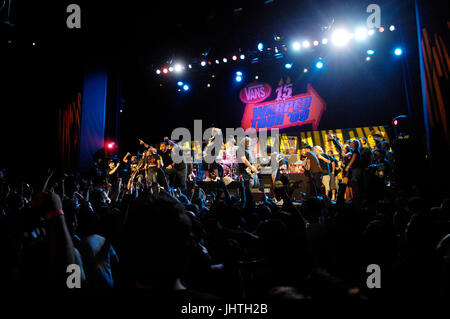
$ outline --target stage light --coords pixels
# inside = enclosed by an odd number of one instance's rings
[[[308,69],[306,68],[304,68],[303,72],[306,73],[308,72]]]
[[[328,43],[328,39],[327,38],[323,38],[322,40],[322,44],[327,44]]]
[[[372,58],[368,56],[367,58],[366,56],[366,61],[370,61],[371,59]]]
[[[361,28],[357,28],[355,32],[355,38],[358,40],[363,40],[367,38],[367,32],[368,32],[366,28],[359,27]]]
[[[201,64],[201,66],[205,66],[206,65],[206,61],[202,61]]]
[[[255,78],[256,80],[259,79],[258,75],[256,75]]]
[[[389,28],[390,31],[394,31],[395,30],[395,26],[393,25],[392,24]]]
[[[241,60],[244,60],[245,59],[245,55],[243,54],[241,54],[240,57]]]
[[[367,34],[370,36],[374,35],[375,33],[374,29],[369,29],[371,30],[368,30]]]
[[[226,63],[227,63],[227,58],[223,58],[223,62]]]
[[[333,33],[332,40],[334,45],[339,46],[345,46],[348,42],[350,38],[350,36],[348,32],[342,29],[338,30],[337,30]]]
[[[302,44],[304,48],[306,48],[310,47],[310,42],[306,40],[305,41],[304,40]]]
[[[295,41],[292,45],[292,49],[296,51],[299,51],[301,47],[301,44],[300,43],[296,41],[296,43]]]
[[[318,46],[319,45],[319,41],[317,40],[316,39],[313,43],[314,46]]]
[[[173,72],[174,68],[173,67],[169,67],[169,72]]]
[[[180,64],[176,64],[174,68],[174,71],[177,72],[181,72],[182,70],[182,66]]]
[[[236,75],[241,76],[242,76],[242,72],[241,71],[237,71],[236,74]]]
[[[190,64],[188,66],[190,70],[192,67],[192,65]]]
[[[115,147],[115,142],[110,142],[108,144],[107,142],[107,147],[110,151],[111,150]]]
[[[185,84],[183,87],[183,89],[184,91],[188,91],[190,89],[189,85]]]
[[[394,51],[394,53],[396,56],[400,56],[402,53],[402,49],[400,48],[396,48]]]
[[[398,120],[394,120],[393,123],[394,126],[397,126],[398,124]]]
[[[211,86],[208,82],[207,87],[209,88]]]
[[[285,66],[286,69],[291,69],[292,67],[292,63],[286,63]]]
[[[215,60],[215,63],[218,64],[220,63],[219,60]]]
[[[160,74],[161,72],[158,68],[156,71],[156,74]]]
[[[370,49],[366,51],[367,55],[373,55],[375,52],[375,50]]]
[[[242,78],[241,76],[236,76],[235,80],[238,82],[241,82]]]
[[[164,68],[163,71],[163,73],[167,74],[168,73],[168,69],[166,68]]]
[[[279,51],[277,47],[274,48],[275,53],[278,53]]]
[[[319,69],[323,68],[324,64],[322,61],[317,61],[315,65],[317,69]]]
[[[384,32],[384,27],[380,27],[379,30],[379,32]]]
[[[257,48],[259,51],[263,51],[264,46],[263,43],[259,42],[261,43],[258,43]]]
[[[178,81],[177,84],[179,86],[183,86],[184,83],[182,81]]]
[[[237,56],[235,55],[233,55],[232,58],[233,61],[236,61],[237,60]]]

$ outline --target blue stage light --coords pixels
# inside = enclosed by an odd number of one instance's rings
[[[264,46],[263,43],[259,42],[261,43],[258,43],[257,48],[259,51],[263,51]]]
[[[375,52],[375,50],[370,49],[366,51],[367,55],[373,55]]]
[[[286,63],[285,66],[286,69],[291,69],[292,67],[292,63]]]
[[[324,64],[322,61],[317,61],[315,65],[317,69],[319,69],[323,68]]]
[[[400,48],[396,48],[394,51],[394,53],[396,56],[400,56],[402,53],[402,49]]]
[[[241,71],[237,71],[236,74],[236,75],[241,76],[242,76],[242,72]]]
[[[185,84],[183,87],[183,89],[184,91],[188,91],[190,89],[189,85]]]
[[[177,84],[179,86],[183,86],[184,83],[182,81],[178,81]]]
[[[242,77],[238,75],[238,77],[237,75],[235,79],[237,82],[241,82],[242,81]]]

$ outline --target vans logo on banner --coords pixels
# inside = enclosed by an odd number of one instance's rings
[[[248,104],[261,102],[263,101],[270,96],[272,90],[270,85],[266,83],[252,83],[244,87],[240,92],[240,98],[243,103]]]

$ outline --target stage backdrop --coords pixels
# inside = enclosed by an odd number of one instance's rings
[[[378,138],[384,141],[391,142],[389,127],[385,126],[370,126],[368,127],[363,127],[343,129],[312,131],[304,131],[297,134],[279,134],[279,143],[280,153],[287,154],[289,153],[289,148],[294,147],[298,153],[300,152],[301,146],[305,144],[312,146],[318,145],[322,147],[325,152],[332,150],[334,154],[338,155],[338,151],[332,142],[328,140],[327,134],[330,133],[336,135],[341,145],[345,144],[345,141],[363,137],[367,139],[369,145],[372,149],[376,147],[376,142],[374,138]],[[181,146],[187,154],[201,154],[201,144],[192,142],[191,144],[187,142]],[[255,158],[259,157],[259,146],[256,139],[252,139],[250,143],[250,151],[253,157]],[[269,135],[267,139],[267,145],[274,146],[275,143]],[[226,146],[224,142],[222,152],[218,157],[222,156]],[[201,161],[200,157],[195,160]]]

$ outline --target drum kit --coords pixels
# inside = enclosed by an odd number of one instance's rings
[[[289,168],[288,173],[291,174],[295,174],[304,173],[305,171],[303,167],[303,165],[300,161],[289,165]]]

